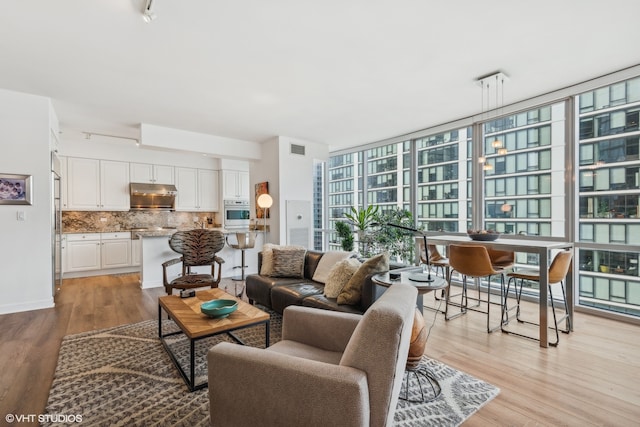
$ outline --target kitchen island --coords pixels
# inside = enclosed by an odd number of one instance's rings
[[[168,243],[170,236],[177,230],[157,230],[139,231],[135,234],[141,238],[141,252],[140,283],[143,289],[163,286],[163,278],[162,263],[180,256],[171,249]],[[217,255],[226,261],[222,266],[222,277],[230,277],[238,274],[239,270],[233,268],[241,265],[241,252],[226,245]],[[245,258],[245,274],[257,273],[257,253],[262,249],[263,233],[257,232],[254,249],[246,249]],[[177,264],[168,268],[168,279],[172,280],[181,273],[181,265]],[[229,237],[230,243],[235,243],[235,233],[244,230],[228,230],[221,228],[213,228],[222,232]],[[198,273],[206,273],[210,271],[210,267],[199,267],[191,270]]]

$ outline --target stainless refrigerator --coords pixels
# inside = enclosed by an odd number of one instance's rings
[[[51,192],[52,196],[51,217],[52,225],[51,229],[52,257],[52,295],[54,296],[62,284],[63,269],[62,268],[62,217],[61,212],[62,204],[61,200],[62,192],[62,186],[61,165],[60,161],[55,152],[51,152],[51,167],[52,173],[51,186],[52,184]]]

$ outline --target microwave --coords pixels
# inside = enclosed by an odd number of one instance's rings
[[[248,199],[241,199],[235,200],[224,200],[223,222],[224,228],[248,229],[250,225],[250,204]]]

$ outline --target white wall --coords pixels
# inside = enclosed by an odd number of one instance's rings
[[[280,176],[279,197],[273,201],[278,204],[279,234],[279,240],[282,244],[287,242],[286,201],[309,201],[308,217],[312,218],[313,194],[314,189],[313,176],[314,160],[328,160],[329,152],[327,145],[281,136],[279,140],[279,170]],[[305,155],[291,154],[290,149],[291,144],[301,145],[305,147]],[[313,222],[310,229],[309,242],[313,242]]]
[[[50,161],[50,119],[56,116],[50,113],[51,105],[49,98],[24,94],[0,89],[0,173],[27,174],[32,176],[33,205],[0,205],[0,269],[3,273],[0,277],[0,313],[5,313],[53,307],[51,223],[51,189],[52,183]],[[25,221],[17,221],[17,211],[25,212]]]
[[[256,162],[252,164],[250,177],[252,186],[259,182],[268,181],[269,185],[269,191],[275,201],[268,222],[271,231],[267,236],[267,242],[282,244],[286,243],[286,204],[287,200],[306,201],[313,202],[313,174],[314,160],[327,160],[329,156],[328,145],[306,141],[288,137],[276,137],[262,144],[263,157],[260,162]],[[290,154],[290,143],[305,146],[305,155]]]

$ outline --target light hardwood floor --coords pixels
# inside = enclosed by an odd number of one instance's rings
[[[464,426],[638,426],[640,421],[640,327],[580,313],[575,315],[575,333],[561,336],[558,348],[540,348],[537,342],[500,333],[486,334],[484,315],[477,313],[469,313],[456,319],[445,322],[442,315],[425,309],[425,320],[429,326],[435,321],[428,340],[426,355],[500,387],[500,394],[466,422]],[[65,335],[157,318],[157,297],[164,294],[163,288],[144,290],[139,289],[136,275],[121,275],[66,280],[57,295],[55,308],[0,316],[0,426],[4,423],[6,414],[40,414],[44,411],[57,360],[60,343]],[[425,305],[435,302],[427,297]]]

